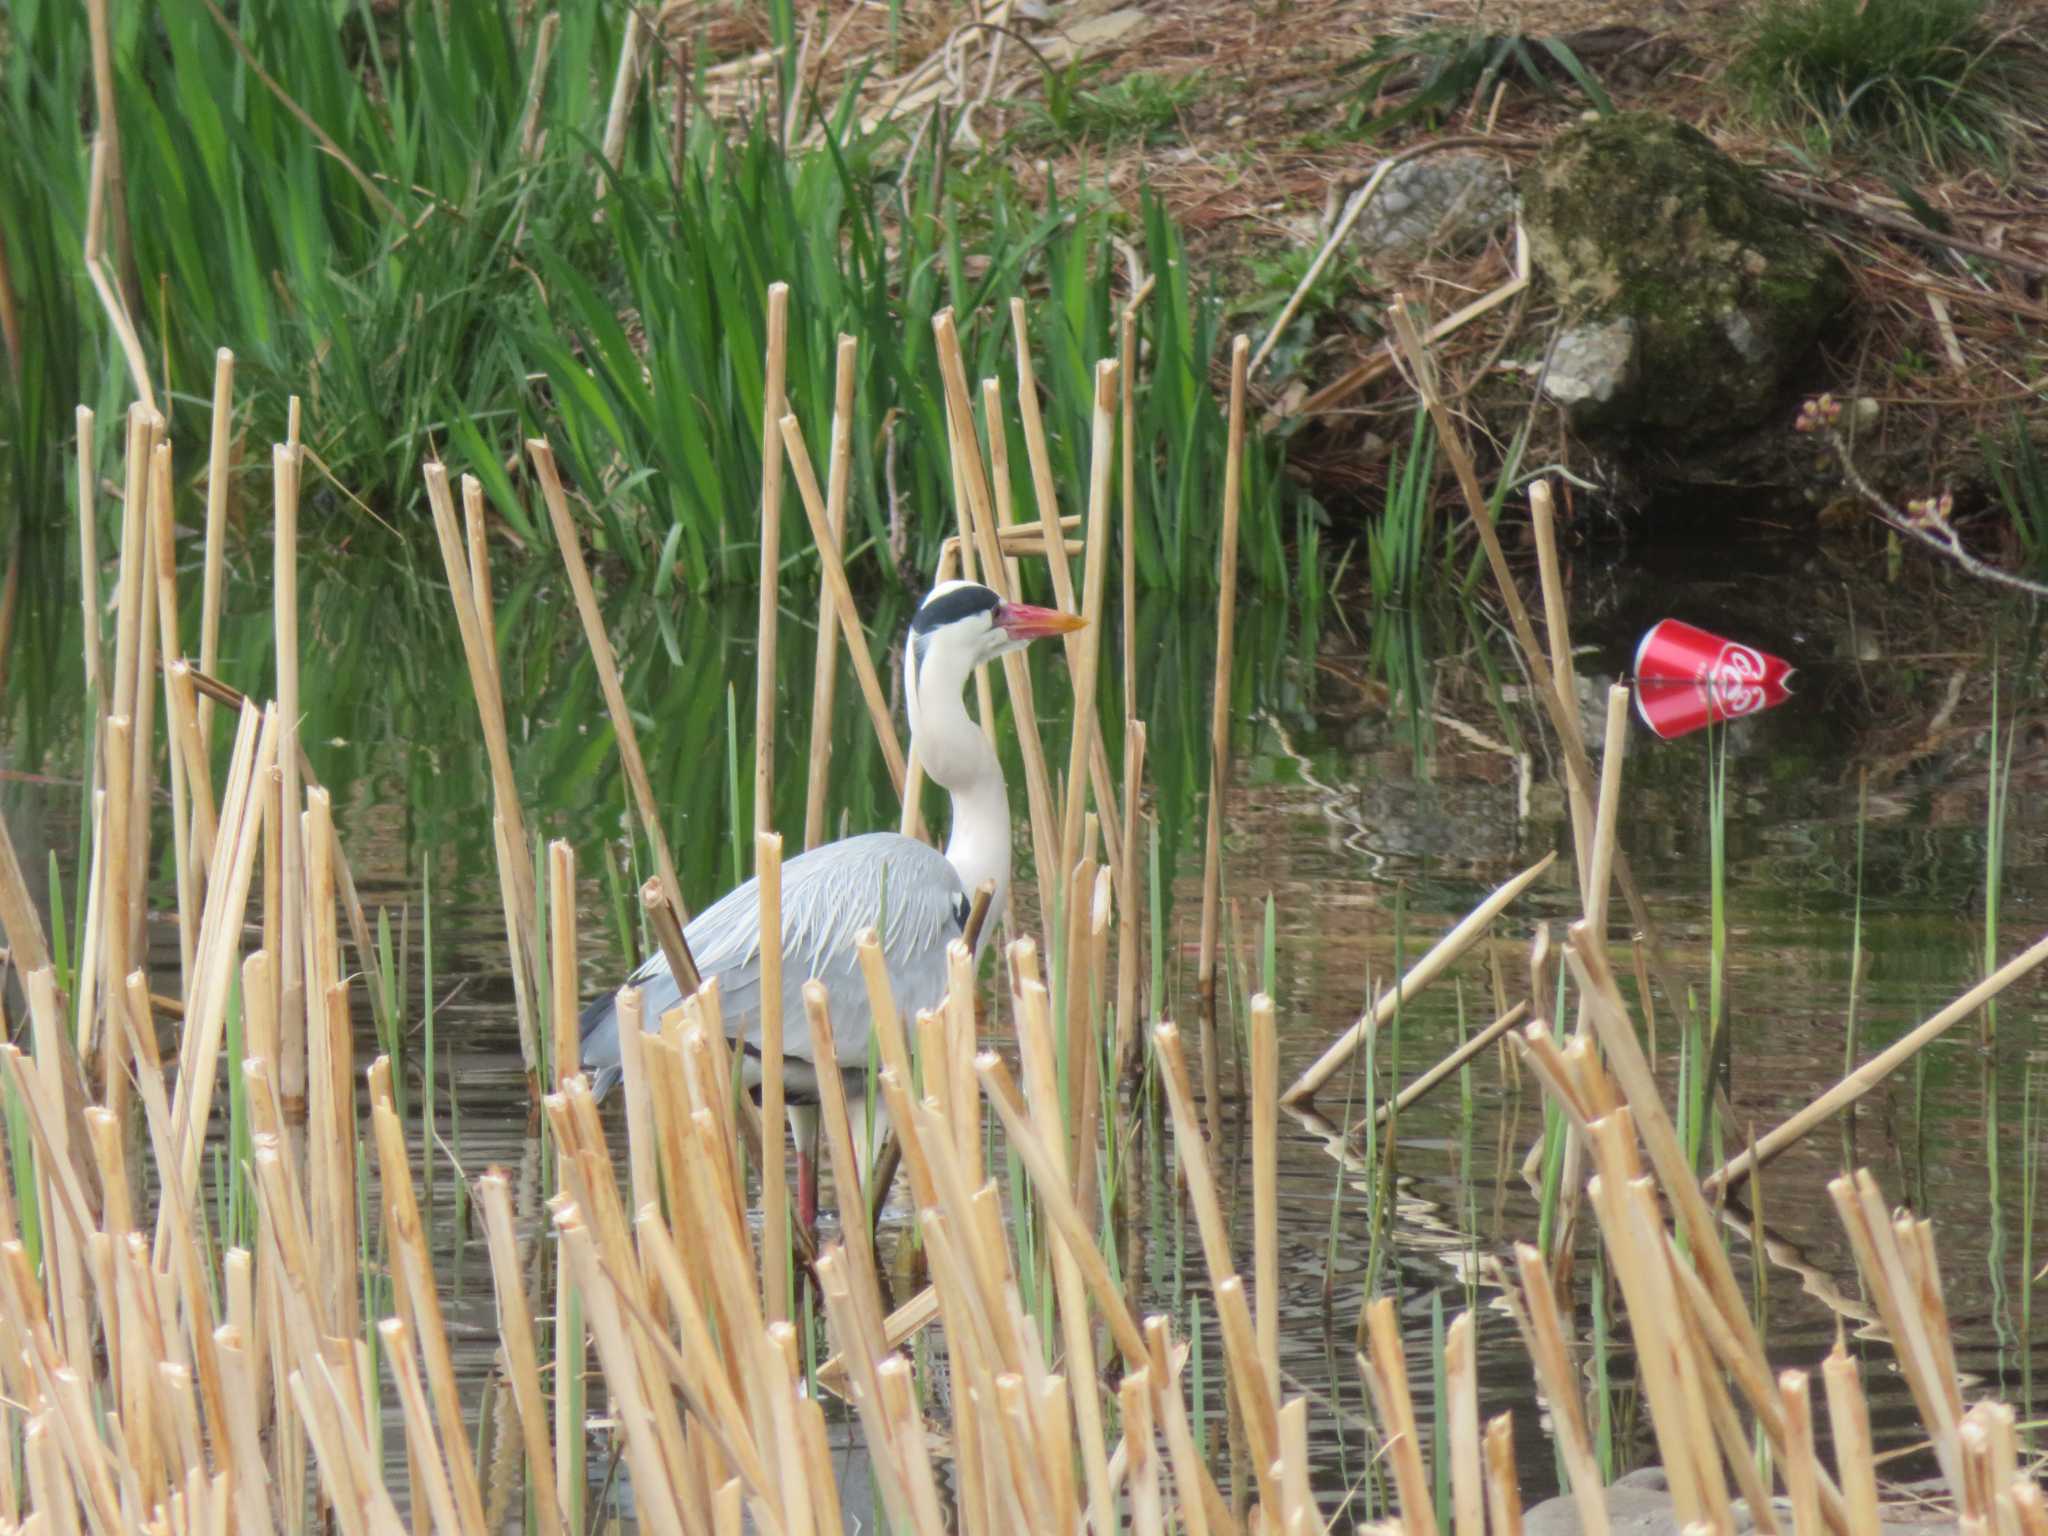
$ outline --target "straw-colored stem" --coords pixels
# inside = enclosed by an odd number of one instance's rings
[[[511,759],[504,707],[494,652],[482,627],[444,465],[429,462],[422,470],[482,728],[491,772],[495,812],[505,828],[500,847],[501,893],[507,905],[507,924],[514,937],[514,967],[522,977],[526,994],[538,1004],[539,944],[535,875]],[[521,1049],[528,1076],[538,1087],[540,1045],[536,1021],[522,1014]]]
[[[1878,1492],[1874,1472],[1875,1462],[1868,1409],[1856,1361],[1846,1353],[1839,1338],[1822,1365],[1838,1478],[1847,1508],[1851,1529],[1859,1531],[1876,1530],[1879,1517]]]
[[[1505,1291],[1545,1396],[1566,1466],[1572,1497],[1586,1536],[1606,1536],[1608,1526],[1603,1485],[1587,1426],[1577,1374],[1571,1363],[1549,1271],[1540,1250],[1526,1243],[1517,1243],[1514,1250],[1521,1281],[1519,1295],[1511,1288]]]
[[[580,1021],[577,1003],[577,932],[574,847],[565,839],[557,839],[548,845],[550,952],[551,1081],[556,1088],[580,1070]]]
[[[754,829],[757,835],[774,830],[774,757],[776,734],[777,654],[780,584],[781,510],[784,457],[779,423],[788,411],[784,400],[789,289],[787,283],[775,282],[768,287],[764,395],[761,442],[760,553],[757,625],[754,766]]]
[[[418,1479],[414,1491],[417,1498],[423,1491],[425,1502],[440,1530],[451,1532],[464,1531],[456,1511],[447,1471],[435,1443],[431,1416],[410,1335],[403,1321],[395,1317],[382,1320],[377,1329],[402,1411],[408,1454]]]
[[[1406,1086],[1393,1099],[1375,1108],[1374,1121],[1383,1125],[1391,1118],[1398,1116],[1522,1022],[1529,1014],[1529,1004],[1526,1000],[1515,1005],[1480,1031],[1455,1048],[1438,1063]]]
[[[761,1252],[761,1286],[765,1315],[770,1324],[789,1318],[789,1211],[784,1157],[783,918],[781,897],[782,841],[779,833],[760,831],[756,837],[759,943],[759,1014],[761,1066],[763,1242]]]
[[[836,702],[839,628],[830,576],[821,562],[817,615],[804,839],[806,850],[825,842],[825,815],[833,737],[832,725]],[[837,345],[833,420],[828,448],[826,521],[835,551],[843,543],[850,483],[858,341],[852,336],[840,334]]]
[[[838,540],[832,533],[828,503],[820,491],[799,424],[794,416],[786,416],[778,423],[781,435],[818,552],[824,581],[829,590],[884,758],[898,793],[909,803],[908,770],[887,701],[874,668],[866,637],[840,556]]]
[[[1484,1536],[1484,1498],[1474,1322],[1473,1314],[1465,1311],[1452,1321],[1445,1335],[1444,1381],[1454,1529],[1457,1536]]]
[[[538,478],[615,735],[615,740],[645,836],[651,848],[664,889],[685,923],[688,914],[620,678],[617,662],[581,549],[580,542],[550,445],[542,438],[532,438],[525,444]],[[476,599],[481,613],[485,601],[484,588],[477,588]],[[637,20],[637,13],[629,13],[629,27]]]
[[[1209,780],[1197,977],[1202,1036],[1204,1101],[1211,1135],[1219,1133],[1216,967],[1220,907],[1223,804],[1228,792],[1237,554],[1242,478],[1245,403],[1249,338],[1240,334],[1232,343],[1231,388],[1219,560],[1216,659],[1212,686]]]
[[[521,1272],[508,1182],[502,1170],[492,1169],[477,1181],[476,1190],[488,1246],[498,1313],[498,1326],[521,1429],[538,1528],[546,1536],[556,1536],[565,1529],[564,1512],[558,1503],[548,1425],[534,1341],[535,1325]]]
[[[1523,1536],[1522,1507],[1513,1441],[1512,1414],[1504,1412],[1488,1422],[1483,1439],[1486,1463],[1488,1512],[1493,1536]]]
[[[381,1058],[370,1068],[372,1114],[384,1200],[384,1214],[391,1247],[395,1250],[394,1277],[403,1287],[426,1364],[426,1374],[464,1530],[480,1533],[484,1526],[481,1496],[464,1423],[432,1262],[416,1203],[403,1131],[390,1098],[388,1059]]]
[[[300,942],[304,856],[299,820],[301,790],[298,743],[300,718],[297,571],[300,460],[289,443],[273,445],[275,544],[273,597],[279,720],[277,763],[282,779],[280,918],[284,939],[275,958],[280,991],[278,1081],[287,1109],[294,1111],[304,1103],[307,1090],[306,1017],[303,950]]]
[[[199,667],[209,677],[217,673],[232,437],[234,353],[223,346],[216,355],[208,465]],[[202,743],[210,752],[213,702],[203,698],[199,702],[198,725]]]
[[[1086,1228],[1050,1149],[1031,1129],[1027,1112],[1001,1057],[990,1051],[977,1056],[974,1067],[1029,1175],[1057,1239],[1065,1243],[1079,1265],[1085,1285],[1108,1321],[1112,1337],[1128,1362],[1142,1363],[1146,1357],[1145,1344],[1128,1306]]]
[[[1913,1030],[1876,1055],[1808,1105],[1729,1160],[1702,1182],[1709,1192],[1729,1190],[1848,1105],[1862,1097],[1954,1025],[1969,1018],[2048,958],[2048,935],[2044,937]]]
[[[1254,1243],[1254,1292],[1259,1353],[1270,1381],[1281,1382],[1278,1347],[1278,1091],[1278,1038],[1273,998],[1261,993],[1251,998],[1249,1019],[1251,1076],[1250,1084],[1253,1164],[1252,1209]]]
[[[1116,365],[1107,359],[1096,366],[1088,518],[1088,550],[1081,615],[1087,620],[1074,677],[1074,707],[1061,846],[1061,873],[1071,870],[1079,861],[1091,749],[1097,728],[1096,708],[1102,602],[1106,578],[1110,483],[1114,445]]]
[[[1313,1065],[1302,1074],[1283,1096],[1283,1102],[1293,1103],[1308,1098],[1333,1077],[1368,1038],[1384,1026],[1423,989],[1449,968],[1466,949],[1483,936],[1493,919],[1548,870],[1557,857],[1553,852],[1504,884],[1449,931],[1376,1003],[1375,1007],[1334,1042]]]

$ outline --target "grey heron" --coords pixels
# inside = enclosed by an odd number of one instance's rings
[[[847,837],[800,854],[782,868],[784,1090],[797,1156],[799,1220],[809,1229],[816,1215],[817,1081],[802,986],[811,977],[826,986],[836,1055],[844,1073],[856,1147],[867,1146],[870,1115],[865,1089],[872,1016],[854,945],[863,930],[877,927],[896,1004],[910,1017],[939,1004],[947,989],[947,946],[965,931],[974,891],[992,881],[991,919],[1004,910],[1011,870],[1011,817],[1002,767],[988,736],[968,715],[962,693],[975,668],[1040,639],[1083,627],[1079,616],[1004,600],[983,584],[948,580],[926,595],[909,624],[906,697],[912,744],[925,773],[951,794],[951,827],[945,852],[891,831]],[[741,1047],[745,1085],[757,1089],[761,1075],[759,895],[756,880],[737,886],[688,924],[684,937],[703,977],[718,979],[725,1027]],[[582,1060],[601,1099],[621,1073],[615,992],[595,1000],[581,1016]],[[642,991],[648,1029],[682,1000],[666,956],[656,953],[627,982]],[[978,941],[985,946],[995,926],[987,920]]]

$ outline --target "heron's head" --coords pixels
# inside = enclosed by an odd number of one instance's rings
[[[951,664],[942,669],[963,677],[968,669],[1027,646],[1033,640],[1081,629],[1087,621],[1062,611],[1002,600],[992,589],[978,583],[956,580],[940,583],[923,599],[910,624],[910,642],[916,669],[920,675],[935,658]]]

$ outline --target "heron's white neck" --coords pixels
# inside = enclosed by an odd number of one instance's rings
[[[926,774],[950,792],[953,818],[945,855],[958,873],[970,898],[984,880],[993,880],[995,889],[989,916],[982,929],[981,942],[986,944],[1005,909],[1011,866],[1011,824],[1006,785],[998,756],[982,730],[969,717],[962,697],[972,664],[951,645],[933,644],[916,670],[907,697],[913,744]]]

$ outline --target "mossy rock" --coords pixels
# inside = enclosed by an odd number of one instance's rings
[[[1793,208],[1691,126],[1657,114],[1631,112],[1582,123],[1562,132],[1521,178],[1523,216],[1537,269],[1559,294],[1572,326],[1633,325],[1637,347],[1625,380],[1599,397],[1570,399],[1576,425],[1651,433],[1666,447],[1711,441],[1759,422],[1781,404],[1790,376],[1849,298],[1848,276],[1830,248],[1809,231]]]

